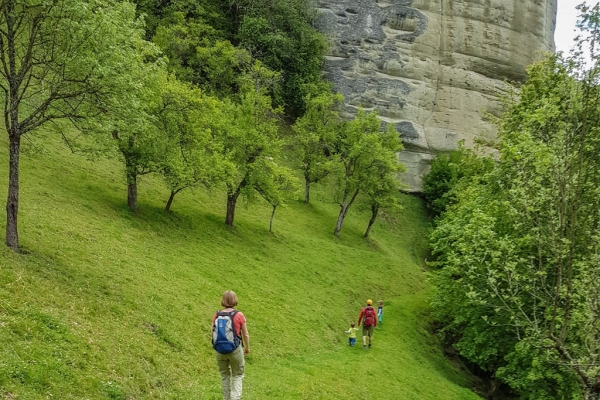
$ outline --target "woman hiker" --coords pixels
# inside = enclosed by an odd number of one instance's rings
[[[243,313],[233,308],[239,303],[236,295],[232,290],[228,290],[222,295],[221,305],[225,308],[216,313],[213,318],[212,324],[213,346],[216,351],[216,358],[219,372],[221,376],[223,397],[224,400],[237,400],[241,399],[242,393],[242,381],[244,377],[244,367],[245,365],[244,354],[249,354],[250,349],[249,344],[249,336],[246,323],[246,319]]]

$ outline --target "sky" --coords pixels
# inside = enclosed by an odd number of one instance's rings
[[[555,42],[557,51],[564,51],[566,54],[574,45],[573,39],[576,35],[575,26],[578,11],[574,7],[583,2],[583,0],[558,0],[557,23],[555,33]],[[592,2],[588,0],[588,4],[592,4]]]

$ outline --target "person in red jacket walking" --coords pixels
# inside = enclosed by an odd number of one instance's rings
[[[363,348],[367,348],[366,341],[366,337],[369,336],[369,343],[368,347],[371,348],[372,346],[372,338],[373,330],[377,325],[377,317],[375,309],[372,306],[372,300],[368,298],[367,302],[367,306],[362,309],[358,319],[358,325],[359,327],[362,319],[363,324],[362,331]]]

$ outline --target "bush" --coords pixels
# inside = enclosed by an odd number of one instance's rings
[[[444,213],[448,207],[456,203],[456,191],[461,181],[466,182],[473,180],[476,177],[483,177],[485,173],[491,171],[493,164],[493,160],[488,157],[484,157],[477,155],[472,149],[467,149],[461,144],[458,150],[454,150],[448,153],[441,154],[431,162],[431,171],[423,178],[423,193],[428,209],[437,217]]]

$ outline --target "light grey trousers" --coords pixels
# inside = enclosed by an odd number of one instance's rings
[[[223,398],[225,400],[237,400],[241,399],[242,393],[242,381],[244,377],[244,368],[245,364],[242,344],[230,354],[221,354],[217,352],[216,356],[219,372],[221,374]]]

